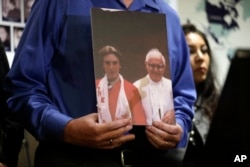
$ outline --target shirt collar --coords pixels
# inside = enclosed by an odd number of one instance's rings
[[[137,10],[144,8],[147,8],[148,7],[153,9],[159,11],[159,6],[157,6],[155,0],[134,0],[134,1],[130,7],[129,10],[134,10],[132,11]],[[118,0],[121,2],[122,2],[122,0]]]
[[[157,6],[155,0],[144,0],[143,3],[144,1],[144,6],[147,6],[155,9],[159,11],[159,6]]]
[[[150,77],[148,73],[146,77],[148,78],[149,82],[149,84],[154,85],[158,85],[162,83],[162,79],[158,82],[153,81]]]

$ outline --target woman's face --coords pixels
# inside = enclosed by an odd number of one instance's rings
[[[190,59],[192,67],[194,79],[194,81],[196,85],[204,81],[207,77],[207,75],[210,63],[210,56],[208,53],[208,48],[203,39],[199,34],[191,32],[186,35],[186,39],[190,50]]]

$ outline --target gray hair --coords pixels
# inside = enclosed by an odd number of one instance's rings
[[[161,58],[165,66],[165,58],[159,50],[160,49],[154,48],[152,49],[151,49],[147,52],[145,60],[147,63],[149,59],[152,58]]]

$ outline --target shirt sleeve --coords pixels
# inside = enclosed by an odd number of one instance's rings
[[[188,138],[188,134],[191,129],[192,121],[194,114],[193,106],[196,99],[196,93],[190,61],[189,56],[189,52],[185,37],[181,27],[180,20],[178,16],[174,10],[169,8],[169,10],[166,15],[167,23],[168,46],[169,50],[170,66],[173,90],[174,104],[176,116],[176,122],[182,127],[183,131],[182,139],[176,147],[184,147],[187,143]]]
[[[18,47],[14,59],[11,69],[6,78],[5,83],[5,88],[9,94],[9,98],[7,102],[10,109],[17,114],[27,130],[37,138],[44,141],[46,137],[57,138],[62,138],[64,128],[66,124],[71,118],[61,113],[59,110],[49,97],[49,93],[47,87],[48,86],[46,77],[51,68],[51,63],[55,52],[59,37],[58,36],[59,29],[62,19],[66,1],[52,0],[36,0],[34,4]]]

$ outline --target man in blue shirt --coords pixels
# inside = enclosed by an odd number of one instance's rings
[[[78,166],[108,166],[108,167],[129,165],[142,166],[157,166],[161,165],[166,166],[167,162],[164,157],[168,149],[176,147],[184,147],[187,142],[187,135],[191,127],[191,121],[194,115],[192,107],[196,97],[195,88],[193,82],[188,50],[178,17],[175,11],[161,0],[47,0],[36,0],[34,4],[17,50],[12,67],[6,78],[5,88],[9,93],[8,105],[14,113],[18,115],[25,127],[39,142],[35,158],[35,167]],[[160,13],[166,13],[169,50],[171,75],[173,84],[174,103],[176,124],[172,125],[162,122],[154,122],[152,126],[142,127],[131,127],[131,120],[124,119],[102,124],[98,123],[96,104],[95,82],[93,62],[91,33],[90,12],[92,7],[108,8],[133,11]]]

